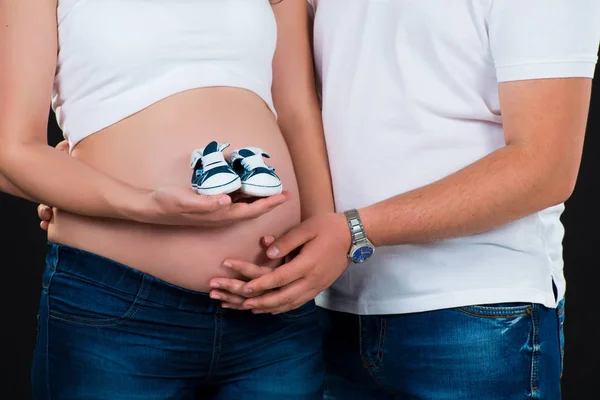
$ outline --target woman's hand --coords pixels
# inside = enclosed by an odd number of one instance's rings
[[[129,200],[128,205],[133,204],[134,208],[129,208],[124,217],[140,222],[153,224],[187,226],[218,227],[226,226],[231,224],[257,218],[271,211],[285,202],[289,199],[289,192],[284,192],[280,194],[264,198],[259,198],[251,202],[245,201],[233,202],[231,196],[227,195],[201,196],[195,193],[192,188],[172,187],[165,187],[145,193],[138,204]]]
[[[226,195],[218,196],[201,196],[189,189],[177,187],[171,187],[160,189],[150,193],[147,207],[142,211],[138,211],[134,219],[140,222],[167,225],[218,227],[256,218],[272,210],[289,199],[287,192],[274,196],[259,199],[252,202],[232,202],[231,197]],[[40,226],[43,230],[48,230],[49,224],[53,217],[53,208],[40,204],[37,209],[39,218],[41,219]]]

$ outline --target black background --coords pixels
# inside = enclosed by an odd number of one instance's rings
[[[599,273],[600,264],[595,253],[600,235],[597,230],[600,225],[600,195],[595,187],[600,181],[600,171],[598,159],[594,155],[600,152],[600,82],[595,81],[581,170],[574,194],[568,201],[562,218],[566,229],[564,244],[565,272],[567,279],[567,293],[565,331],[566,339],[565,367],[563,378],[563,398],[567,400],[584,400],[598,398],[591,393],[600,377],[600,333],[593,325],[599,311],[596,296],[600,296]],[[7,400],[30,399],[29,378],[30,364],[35,340],[36,318],[46,246],[46,234],[40,229],[35,204],[0,193],[0,346],[0,399]],[[50,115],[48,141],[53,145],[62,139],[53,115]]]

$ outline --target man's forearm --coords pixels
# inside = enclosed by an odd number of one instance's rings
[[[563,168],[559,165],[551,166],[547,162],[544,166],[537,160],[532,151],[516,146],[507,146],[498,150],[457,172],[431,184],[386,200],[360,210],[360,214],[368,236],[377,245],[390,245],[426,242],[481,233],[487,231],[564,201],[571,195],[574,184],[573,168]]]

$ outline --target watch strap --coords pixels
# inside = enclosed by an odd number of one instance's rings
[[[355,208],[344,212],[350,229],[352,239],[352,243],[355,244],[362,242],[366,242],[367,240],[366,235],[358,212]]]

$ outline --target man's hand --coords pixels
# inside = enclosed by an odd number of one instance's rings
[[[320,292],[327,288],[339,278],[348,266],[349,261],[347,254],[351,244],[351,237],[347,221],[344,214],[321,214],[307,220],[285,234],[269,247],[267,254],[269,258],[274,259],[285,257],[294,250],[301,247],[298,255],[290,261],[269,273],[263,274],[242,286],[241,291],[242,297],[256,296],[243,302],[244,309],[250,309],[255,313],[270,313],[277,314],[297,308],[316,297]],[[231,261],[233,265],[238,261]]]

